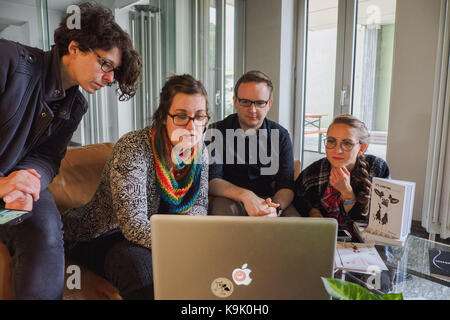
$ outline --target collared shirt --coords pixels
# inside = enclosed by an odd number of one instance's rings
[[[41,190],[46,188],[58,171],[61,160],[65,154],[67,146],[82,117],[87,112],[87,102],[76,85],[64,91],[61,75],[60,57],[56,46],[46,53],[39,49],[29,47],[0,38],[0,176],[6,176],[10,173],[22,169],[35,169],[41,176]]]
[[[265,118],[262,125],[255,135],[251,136],[244,134],[239,123],[237,114],[232,114],[223,120],[212,124],[205,135],[205,143],[208,147],[210,155],[209,181],[216,178],[223,179],[235,185],[252,191],[260,197],[271,197],[279,190],[285,188],[294,190],[293,176],[294,172],[294,165],[292,145],[288,131],[280,125],[270,120]],[[221,148],[220,142],[224,143]]]

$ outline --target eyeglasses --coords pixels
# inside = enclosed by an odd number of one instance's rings
[[[242,99],[237,97],[237,99],[239,103],[242,107],[249,107],[253,104],[254,104],[256,108],[265,108],[270,100],[269,98],[267,101],[261,100],[254,101],[247,99]]]
[[[119,67],[115,68],[114,67],[113,63],[103,58],[96,52],[92,49],[90,49],[91,52],[95,54],[98,59],[101,66],[101,68],[104,73],[108,73],[112,71],[114,71],[115,75],[119,70]]]
[[[177,114],[173,115],[169,113],[167,114],[172,118],[174,125],[179,126],[187,126],[190,121],[192,120],[195,126],[205,126],[208,122],[211,116],[207,115],[196,115],[195,117],[191,117],[183,114]]]
[[[349,140],[344,140],[339,143],[340,148],[344,151],[346,151],[348,152],[352,150],[356,144],[361,144],[358,142],[359,143],[355,143]],[[335,138],[331,137],[325,137],[323,141],[327,149],[334,149],[337,145],[337,141]]]

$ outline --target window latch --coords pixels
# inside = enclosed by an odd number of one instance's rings
[[[215,101],[216,106],[219,106],[221,103],[221,92],[219,89],[217,92],[216,90]]]
[[[340,106],[343,107],[344,107],[347,96],[347,90],[348,89],[344,88],[341,90],[340,99]]]

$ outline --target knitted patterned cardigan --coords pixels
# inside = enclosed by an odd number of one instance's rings
[[[70,209],[62,215],[65,243],[69,249],[79,242],[91,240],[111,230],[120,228],[125,238],[130,241],[151,249],[151,240],[150,219],[151,215],[157,213],[160,205],[160,196],[157,189],[154,161],[154,156],[151,145],[150,134],[151,126],[125,134],[115,145],[108,160],[105,165],[99,186],[90,202],[81,207]],[[207,215],[208,203],[208,171],[207,148],[203,147],[202,159],[203,163],[200,178],[200,191],[194,204],[187,214],[192,215]]]

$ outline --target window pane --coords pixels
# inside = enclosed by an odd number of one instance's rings
[[[324,147],[320,140],[324,136],[328,126],[333,118],[336,59],[337,24],[338,10],[338,0],[328,0],[326,1],[309,1],[308,16],[307,45],[307,54],[305,111],[303,167],[306,167],[313,162],[324,157]]]
[[[234,68],[234,61],[235,39],[235,0],[226,0],[226,11],[225,16],[226,20],[225,25],[226,26],[225,31],[225,96],[224,117],[234,113],[233,102],[234,76],[235,73]]]
[[[353,114],[365,123],[371,134],[371,139],[367,153],[386,158],[386,149],[390,96],[392,68],[395,13],[396,0],[371,0],[359,2],[357,21],[356,38],[355,72],[354,77],[353,110]]]

